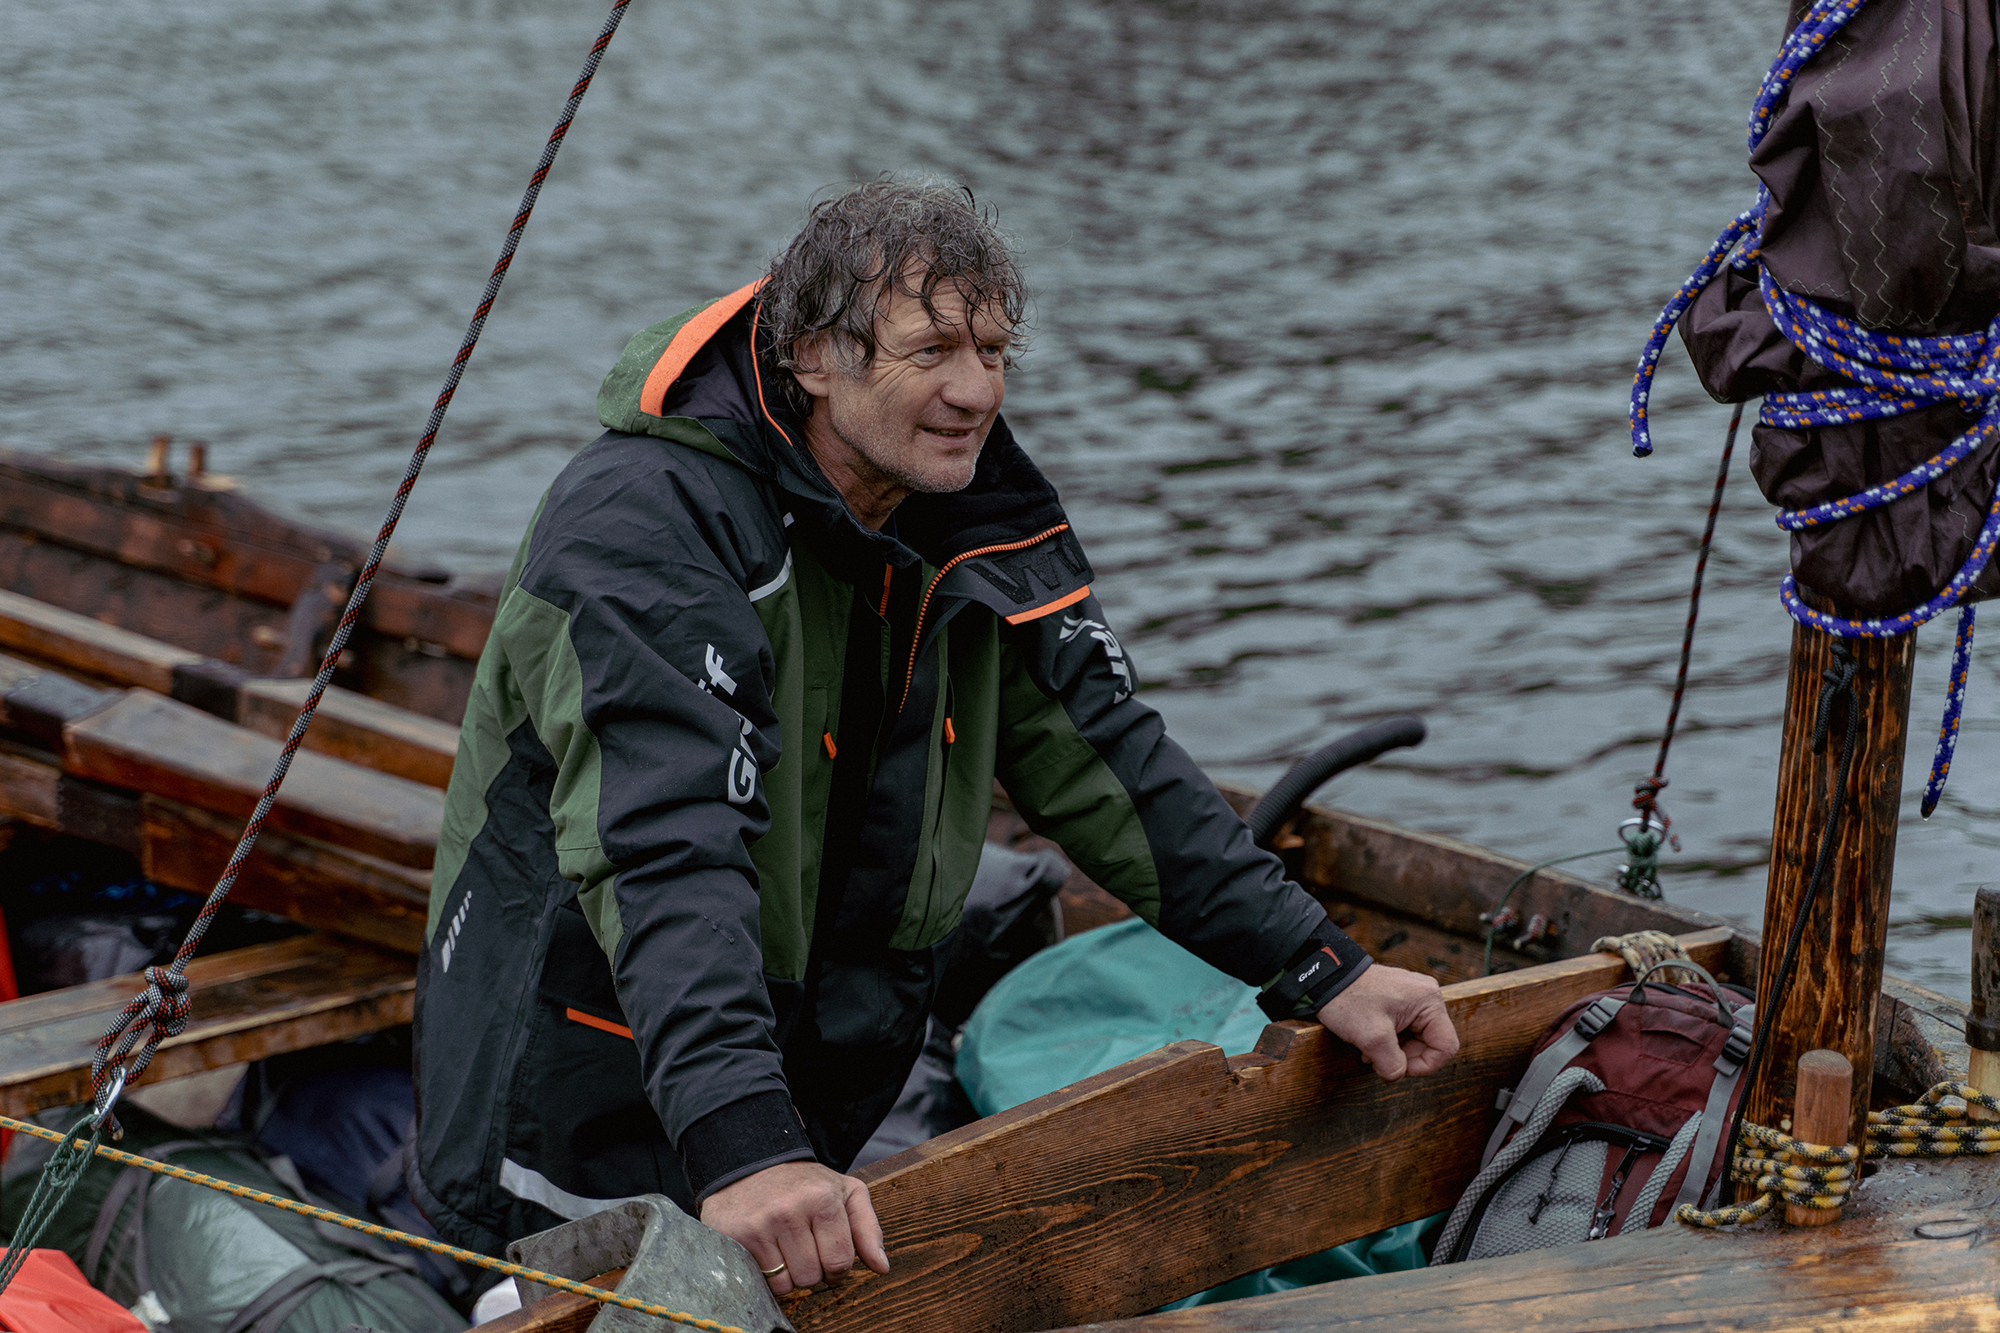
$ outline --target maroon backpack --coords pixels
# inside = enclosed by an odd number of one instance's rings
[[[1724,1137],[1743,1089],[1741,1074],[1753,1040],[1754,1006],[1686,959],[1657,962],[1638,982],[1588,996],[1567,1008],[1538,1044],[1519,1085],[1500,1094],[1501,1118],[1486,1144],[1481,1170],[1461,1196],[1437,1242],[1433,1265],[1501,1255],[1659,1226],[1683,1203],[1712,1207],[1725,1168]],[[1675,987],[1650,978],[1674,967],[1700,976],[1704,982]]]

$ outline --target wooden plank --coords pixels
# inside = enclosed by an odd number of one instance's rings
[[[516,1311],[478,1326],[490,1333],[584,1333],[591,1322],[604,1307],[601,1303],[566,1292],[558,1292]],[[614,1290],[626,1271],[622,1267],[589,1278],[590,1285]]]
[[[254,672],[269,673],[283,653],[287,609],[118,562],[115,557],[88,553],[12,529],[0,528],[0,585],[43,602],[82,612],[108,623]]]
[[[1487,911],[1527,865],[1476,846],[1329,809],[1310,807],[1301,825],[1318,844],[1343,846],[1340,858],[1307,858],[1299,852],[1288,853],[1288,868],[1341,928],[1378,959],[1450,982],[1485,974],[1484,924],[1466,910],[1465,883],[1490,885],[1479,911]],[[1504,972],[1586,952],[1599,936],[1652,928],[1680,934],[1727,925],[1722,919],[1605,890],[1573,876],[1541,872],[1518,890],[1512,900],[1571,928],[1527,953],[1511,947],[1511,933],[1495,941],[1492,970]],[[1074,934],[1130,917],[1131,910],[1075,870],[1060,892],[1065,932]],[[1002,790],[997,790],[987,839],[1019,849],[1056,849],[1056,844],[1031,833]],[[1755,950],[1737,940],[1724,955],[1722,976],[1738,980],[1744,961],[1754,962]],[[1221,783],[1224,796],[1245,812],[1260,794]],[[1580,916],[1591,932],[1574,927]]]
[[[119,685],[143,687],[165,695],[174,693],[174,670],[203,662],[201,655],[11,591],[0,590],[0,648],[22,653]]]
[[[329,689],[323,697],[305,744],[315,751],[440,789],[447,785],[457,749],[458,727],[338,687]],[[287,736],[310,689],[310,680],[257,679],[245,682],[239,689],[238,721],[255,732],[280,740]]]
[[[140,1084],[154,1083],[252,1059],[320,1045],[408,1023],[413,1011],[414,967],[410,958],[317,933],[194,960],[188,968],[193,1006],[187,1031],[164,1042]],[[145,983],[133,974],[0,1003],[0,1113],[21,1117],[46,1107],[78,1104],[88,1099],[91,1052],[111,1018]]]
[[[1323,1286],[1139,1318],[1075,1326],[1065,1333],[1481,1333],[1485,1330],[1533,1330],[1537,1333],[1696,1333],[1821,1333],[1834,1328],[1875,1333],[2000,1333],[1991,1200],[2000,1184],[2000,1162],[1960,1160],[1941,1173],[1954,1187],[1924,1205],[1818,1230],[1761,1229],[1715,1233],[1672,1224],[1641,1233],[1432,1269],[1346,1280]],[[1918,1228],[1955,1216],[1962,1225],[1927,1227],[1947,1240],[1918,1235]]]
[[[280,915],[297,922],[412,955],[422,949],[429,899],[429,873],[369,857],[329,844],[267,828],[231,891],[230,902]],[[143,798],[142,873],[156,882],[205,895],[212,889],[241,835],[241,821],[150,795]]]
[[[151,792],[220,813],[247,818],[264,786],[279,751],[278,743],[178,702],[133,689],[106,708],[64,728],[64,771],[123,787]],[[272,817],[274,826],[404,865],[429,868],[442,819],[443,795],[431,787],[304,751],[296,756]]]
[[[1344,895],[1411,914],[1454,937],[1482,939],[1486,928],[1481,918],[1530,863],[1446,836],[1409,829],[1378,819],[1314,805],[1297,827],[1305,846],[1287,854],[1287,865],[1310,891]],[[1654,928],[1673,935],[1728,925],[1723,919],[1665,902],[1640,899],[1554,868],[1535,872],[1509,899],[1525,919],[1540,914],[1557,930],[1551,939],[1522,951],[1539,961],[1582,954],[1601,936]],[[1722,964],[1728,979],[1745,982],[1755,978],[1754,954],[1732,949]],[[1247,811],[1261,793],[1219,783],[1232,804]]]
[[[1480,919],[1530,863],[1469,843],[1322,806],[1309,806],[1295,827],[1304,839],[1302,847],[1284,853],[1287,867],[1297,881],[1320,900],[1337,922],[1359,907],[1386,914],[1413,937],[1483,941],[1486,924]],[[1533,874],[1509,899],[1525,919],[1541,914],[1557,928],[1554,937],[1517,951],[1506,938],[1496,943],[1495,971],[1584,954],[1599,937],[1651,928],[1677,935],[1729,925],[1723,919],[1666,902],[1644,900],[1602,887],[1560,870],[1548,869]],[[1073,933],[1129,916],[1131,911],[1078,873],[1062,890],[1066,929]],[[1002,789],[997,789],[989,840],[1026,848],[1049,848],[1055,845],[1030,833]],[[1721,962],[1723,979],[1751,985],[1756,977],[1756,938],[1740,931]],[[1228,783],[1216,784],[1237,811],[1247,813],[1263,793]],[[1406,956],[1448,957],[1437,948]],[[1400,959],[1396,965],[1432,970]],[[1426,937],[1425,926],[1441,934]]]
[[[1916,636],[1844,641],[1805,625],[1794,625],[1770,864],[1766,886],[1759,1014],[1775,1014],[1761,1068],[1745,1095],[1746,1119],[1773,1126],[1791,1114],[1797,1097],[1797,1066],[1804,1053],[1821,1048],[1839,1053],[1853,1065],[1848,1143],[1863,1143],[1871,1103],[1876,1017],[1884,964]],[[1815,754],[1812,739],[1836,644],[1852,654],[1858,667],[1855,688],[1860,714],[1851,774],[1843,791],[1840,754],[1847,716],[1839,711],[1826,744]],[[1789,985],[1780,1003],[1771,993],[1782,954],[1819,856],[1819,844],[1836,800],[1846,810],[1823,882],[1818,887]]]
[[[131,793],[65,777],[51,754],[0,740],[0,817],[124,848],[138,856],[143,874],[159,883],[204,895],[212,888],[241,834],[241,821],[155,795]],[[297,835],[267,828],[232,891],[231,901],[409,954],[421,949],[428,904],[428,873]]]
[[[279,740],[287,734],[310,689],[309,679],[242,679],[227,663],[18,594],[0,590],[0,646],[118,686],[135,686],[190,702]],[[325,692],[305,748],[441,788],[447,783],[456,748],[457,728],[336,686]],[[0,659],[0,693],[29,667]],[[205,687],[198,698],[183,689],[197,670]]]
[[[290,609],[321,563],[336,558],[358,567],[366,555],[366,543],[284,519],[239,495],[196,487],[152,486],[139,477],[112,469],[71,469],[31,455],[0,452],[0,498],[0,524],[31,532],[43,539],[193,583]],[[474,590],[447,588],[385,568],[361,622],[364,628],[395,639],[410,637],[439,645],[462,658],[477,658],[490,627],[495,600]]]
[[[11,742],[0,741],[0,817],[54,830],[60,827],[58,792],[61,770],[50,757]]]
[[[787,1311],[802,1333],[879,1329],[1012,1333],[1141,1312],[1228,1279],[1449,1207],[1474,1173],[1498,1090],[1516,1078],[1533,1043],[1566,1005],[1627,976],[1622,961],[1594,955],[1449,986],[1444,994],[1464,1044],[1457,1060],[1435,1076],[1386,1084],[1318,1025],[1291,1023],[1268,1026],[1255,1052],[1231,1059],[1206,1042],[1181,1042],[858,1171],[869,1182],[894,1267],[886,1277],[858,1269],[841,1289],[800,1296]],[[1680,938],[1703,964],[1718,962],[1730,934],[1718,929]]]

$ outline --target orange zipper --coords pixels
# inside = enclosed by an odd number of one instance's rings
[[[1023,541],[991,545],[962,553],[942,565],[927,586],[919,608],[912,640],[912,647],[904,686],[898,707],[899,714],[906,704],[914,676],[914,671],[921,644],[921,631],[931,598],[939,582],[957,564],[972,557],[999,552],[1024,549],[1070,528],[1066,521]]]

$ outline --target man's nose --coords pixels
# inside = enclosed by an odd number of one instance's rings
[[[982,360],[976,348],[968,345],[958,348],[948,363],[948,373],[941,397],[946,404],[961,411],[983,416],[997,408],[1001,391],[999,373]]]

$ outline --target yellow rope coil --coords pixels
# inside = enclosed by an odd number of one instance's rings
[[[1592,951],[1612,953],[1621,956],[1631,969],[1635,978],[1644,976],[1656,964],[1674,959],[1692,961],[1687,952],[1672,935],[1656,930],[1643,930],[1626,934],[1599,938],[1592,945]]]
[[[424,1250],[512,1277],[516,1277],[581,1296],[714,1333],[747,1333],[741,1328],[660,1306],[559,1276],[369,1222],[124,1151],[98,1145],[96,1155],[117,1162],[336,1225],[408,1247]],[[0,1127],[59,1143],[65,1139],[63,1134],[0,1114]]]
[[[1869,1113],[1865,1154],[1853,1146],[1837,1147],[1807,1143],[1765,1126],[1746,1122],[1730,1172],[1731,1180],[1750,1185],[1758,1194],[1753,1200],[1706,1211],[1684,1204],[1673,1215],[1685,1224],[1707,1227],[1736,1225],[1760,1218],[1779,1201],[1808,1208],[1829,1209],[1841,1207],[1855,1182],[1855,1165],[1860,1158],[1941,1157],[2000,1153],[2000,1125],[1973,1125],[1965,1113],[1974,1104],[2000,1113],[2000,1099],[1962,1082],[1945,1082],[1932,1087],[1915,1103]],[[1964,1104],[1946,1105],[1948,1097]]]

